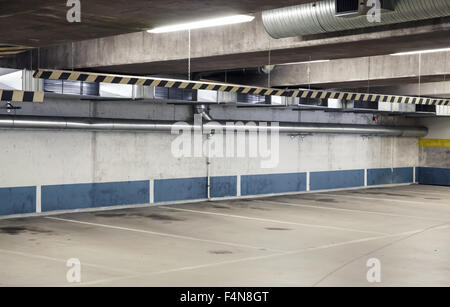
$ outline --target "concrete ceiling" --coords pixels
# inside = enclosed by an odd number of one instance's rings
[[[191,57],[191,72],[219,71],[268,65],[270,49],[270,64],[276,64],[325,59],[344,59],[342,65],[322,64],[326,69],[318,71],[318,78],[305,81],[306,72],[301,66],[285,67],[279,71],[275,70],[271,78],[272,86],[303,86],[307,84],[319,88],[358,88],[367,86],[367,65],[359,63],[348,63],[349,58],[385,55],[396,52],[450,47],[450,17],[363,29],[310,36],[274,39],[269,36],[263,27],[260,14],[255,14],[257,18],[253,22],[229,26],[204,29],[193,31],[191,35],[191,48],[188,47],[188,37],[186,32],[159,34],[149,34],[141,30],[158,26],[188,20],[228,14],[257,12],[266,9],[308,2],[313,0],[257,0],[252,1],[232,0],[227,1],[213,0],[206,2],[181,0],[177,1],[147,0],[124,1],[82,0],[82,24],[70,24],[65,20],[66,11],[65,0],[33,1],[1,1],[0,25],[4,26],[14,24],[0,34],[0,44],[13,44],[43,46],[55,44],[22,54],[0,57],[0,66],[31,69],[35,68],[72,69],[101,72],[144,75],[161,74],[178,74],[186,76],[188,69],[188,48]],[[413,83],[417,81],[416,73],[399,73],[397,63],[380,58],[380,62],[372,67],[379,67],[384,74],[370,77],[370,86],[385,86],[395,84]],[[426,75],[422,69],[422,82],[437,82],[447,78],[449,71],[441,72],[440,68],[448,66],[447,58],[434,61],[423,67],[435,67]],[[236,83],[250,84],[268,83],[263,76],[237,75]],[[418,67],[416,62],[401,63],[404,68]],[[324,80],[324,76],[341,76]],[[352,72],[350,76],[341,72]]]
[[[11,44],[38,47],[88,39],[104,37],[121,34],[141,31],[158,26],[187,21],[239,13],[252,13],[264,10],[309,2],[313,0],[221,0],[198,1],[186,0],[135,0],[131,1],[119,0],[81,0],[81,23],[69,23],[66,19],[67,9],[65,0],[0,0],[0,28],[9,30],[0,32],[0,44]]]
[[[384,94],[388,93],[391,95],[405,95],[422,96],[442,98],[450,98],[450,81],[444,81],[442,82],[429,82],[410,84],[396,85],[392,85],[383,87],[371,88],[371,93],[377,93]],[[366,87],[365,88],[357,89],[357,91],[362,92],[367,91]]]
[[[282,39],[273,39],[265,32],[259,13],[256,18],[253,22],[223,27],[196,30],[191,33],[191,72],[199,72],[260,66],[269,64],[269,49],[270,51],[270,64],[276,64],[325,59],[339,59],[383,55],[404,51],[450,47],[450,17],[433,20],[428,20],[406,24],[400,24],[369,29],[334,33],[310,37],[297,37]],[[58,45],[34,50],[32,57],[31,53],[0,59],[0,66],[5,67],[32,69],[36,67],[58,69],[73,69],[115,73],[147,75],[162,74],[186,74],[188,70],[188,34],[184,31],[171,33],[155,34],[139,32]],[[302,85],[304,81],[289,79],[287,83],[280,81],[280,85]],[[337,88],[349,84],[335,84]],[[355,84],[356,87],[365,86],[361,84]],[[362,68],[367,66],[356,65]],[[343,80],[334,80],[338,83]],[[385,79],[392,78],[388,75]]]
[[[191,59],[192,71],[202,71],[254,67],[268,64],[269,49],[271,53],[271,63],[276,64],[312,60],[349,58],[382,55],[404,51],[450,47],[450,17],[434,20],[427,20],[410,23],[385,26],[375,28],[333,33],[322,35],[281,39],[272,39],[265,31],[259,15],[255,21],[233,26],[198,30],[191,33]],[[140,33],[135,33],[98,40],[88,41],[75,45],[74,54],[74,65],[79,68],[122,73],[146,74],[151,73],[179,73],[187,70],[188,41],[186,33],[178,32],[159,35],[147,35]],[[66,57],[59,58],[60,53],[71,54],[71,45],[54,49],[50,48],[41,52],[41,63],[57,67],[70,67]],[[108,51],[107,58],[98,50]]]

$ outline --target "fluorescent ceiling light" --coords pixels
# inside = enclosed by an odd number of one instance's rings
[[[179,31],[212,27],[234,24],[248,22],[254,20],[255,16],[245,15],[232,15],[234,16],[223,17],[188,23],[168,26],[159,27],[146,31],[152,33],[163,33]]]
[[[307,61],[299,62],[289,63],[277,64],[280,65],[291,65],[304,64],[319,63],[328,62],[331,60],[315,60],[313,61]]]
[[[420,54],[429,53],[433,53],[450,51],[450,48],[440,48],[442,49],[438,49],[422,50],[416,51],[402,52],[391,54],[393,56],[410,55]]]

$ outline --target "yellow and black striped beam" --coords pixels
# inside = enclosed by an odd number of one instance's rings
[[[0,89],[0,101],[11,102],[43,102],[44,98],[44,92],[37,91],[33,91],[11,90],[4,90]]]
[[[53,80],[65,80],[74,81],[97,82],[132,85],[173,88],[183,89],[204,90],[209,90],[227,92],[268,96],[288,96],[285,90],[249,86],[212,82],[205,82],[170,79],[165,79],[148,77],[132,76],[116,75],[96,73],[71,71],[49,70],[38,70],[34,75],[35,78],[39,78]]]
[[[419,97],[376,94],[352,93],[348,92],[336,92],[316,90],[294,90],[287,96],[294,97],[302,98],[319,99],[337,99],[350,101],[377,102],[401,103],[408,104],[435,105],[450,105],[450,99]]]
[[[399,103],[429,105],[450,105],[450,99],[441,99],[421,97],[399,96],[392,95],[372,94],[341,92],[332,91],[310,90],[306,89],[292,90],[257,87],[242,85],[212,82],[205,82],[158,78],[134,76],[117,75],[85,72],[53,70],[41,69],[34,74],[35,78],[55,80],[62,80],[120,84],[184,89],[207,90],[267,96],[279,96],[303,98],[316,99],[336,99],[369,102],[380,102]]]

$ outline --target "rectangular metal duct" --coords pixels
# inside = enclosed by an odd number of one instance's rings
[[[366,15],[373,6],[374,8],[375,0],[335,0],[336,16],[348,17],[352,17],[360,15]],[[378,0],[379,2],[381,12],[392,11],[394,10],[392,0]]]
[[[336,0],[336,16],[356,15],[358,14],[359,6],[359,0]]]

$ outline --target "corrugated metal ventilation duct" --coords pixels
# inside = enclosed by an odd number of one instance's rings
[[[381,23],[375,22],[369,22],[366,15],[351,17],[336,16],[336,4],[335,0],[324,0],[300,5],[266,11],[262,13],[263,24],[267,32],[274,38],[281,38],[324,33],[363,28],[420,20],[450,16],[450,0],[394,0],[393,5],[394,11],[382,11],[381,16]]]

